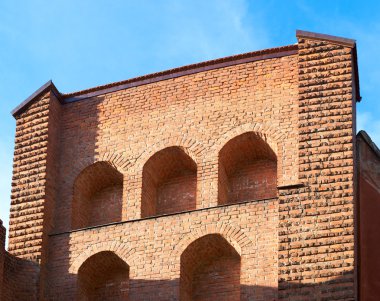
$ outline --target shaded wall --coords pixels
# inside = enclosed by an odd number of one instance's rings
[[[359,215],[360,221],[360,296],[362,301],[379,300],[380,292],[380,259],[379,255],[380,245],[379,233],[380,225],[380,151],[364,131],[360,131],[357,137],[358,160],[359,172],[359,195],[360,213]]]
[[[0,300],[5,301],[33,301],[38,300],[39,265],[37,263],[24,259],[16,257],[8,253],[5,249],[5,239],[6,231],[0,219]]]

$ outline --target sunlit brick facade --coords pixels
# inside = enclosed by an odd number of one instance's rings
[[[355,40],[297,31],[298,44],[254,52],[183,67],[69,94],[60,93],[51,81],[46,84],[12,112],[16,119],[16,133],[8,250],[0,249],[0,287],[3,300],[248,300],[357,300],[361,283],[360,263],[360,228],[359,208],[358,161],[355,122],[355,105],[360,101]],[[380,166],[374,158],[375,172]],[[5,232],[2,227],[1,238],[4,243]],[[373,192],[374,199],[379,201],[379,194]],[[367,196],[362,189],[360,201]]]

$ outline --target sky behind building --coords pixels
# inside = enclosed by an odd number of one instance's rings
[[[119,0],[77,1],[69,0],[44,1],[40,0],[18,1],[5,0],[0,2],[0,203],[0,217],[8,229],[15,123],[10,111],[51,78],[60,91],[65,93],[202,61],[257,50],[296,43],[295,30],[299,29],[357,39],[359,72],[362,101],[358,105],[358,129],[365,129],[375,142],[380,146],[380,107],[377,103],[380,93],[380,42],[380,1],[370,1],[365,2],[340,0],[333,1],[209,0],[182,1],[176,0],[133,1]]]

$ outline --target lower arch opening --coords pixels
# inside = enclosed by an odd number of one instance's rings
[[[114,253],[110,251],[102,251],[88,258],[81,266],[78,272],[77,295],[77,301],[122,301],[129,300],[129,265]]]
[[[181,255],[180,274],[180,301],[196,301],[217,300],[221,301],[234,300],[240,300],[240,278],[241,260],[240,256],[234,248],[219,234],[209,234],[198,239],[189,245]]]

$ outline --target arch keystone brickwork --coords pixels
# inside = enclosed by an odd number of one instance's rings
[[[81,159],[73,164],[70,168],[70,173],[68,177],[72,183],[81,172],[87,167],[95,163],[100,162],[107,162],[118,171],[124,175],[128,172],[132,165],[133,165],[131,160],[127,159],[123,153],[111,152],[101,153],[96,155],[92,157],[88,157]]]
[[[93,255],[97,254],[97,253],[105,251],[109,251],[113,252],[131,267],[133,267],[133,263],[135,262],[134,253],[135,255],[135,250],[130,248],[127,244],[121,242],[113,241],[106,242],[101,242],[94,244],[90,245],[86,248],[80,254],[76,256],[69,269],[69,273],[73,274],[77,274],[79,269],[84,262]]]
[[[214,224],[210,224],[196,228],[190,232],[180,240],[178,244],[173,247],[173,251],[171,253],[171,259],[176,262],[179,262],[180,256],[184,251],[191,243],[204,236],[211,234],[218,234],[222,236],[229,243],[233,246],[240,256],[244,256],[253,245],[253,243],[249,237],[240,229],[236,226],[229,223],[216,223]]]
[[[142,170],[145,163],[156,153],[168,147],[176,146],[182,148],[184,152],[192,158],[198,166],[202,161],[202,155],[206,150],[205,146],[195,139],[186,137],[186,135],[182,136],[173,136],[162,139],[157,142],[147,143],[149,146],[137,157],[133,168],[136,174],[142,174]]]
[[[232,139],[240,135],[251,132],[254,133],[264,140],[273,150],[277,157],[277,162],[278,186],[298,183],[298,164],[296,164],[298,159],[298,150],[297,145],[293,145],[291,140],[287,139],[287,135],[281,129],[265,123],[250,122],[238,125],[233,128],[228,130],[223,134],[220,137],[211,148],[211,156],[217,160],[220,150]],[[293,155],[286,155],[291,154]]]

